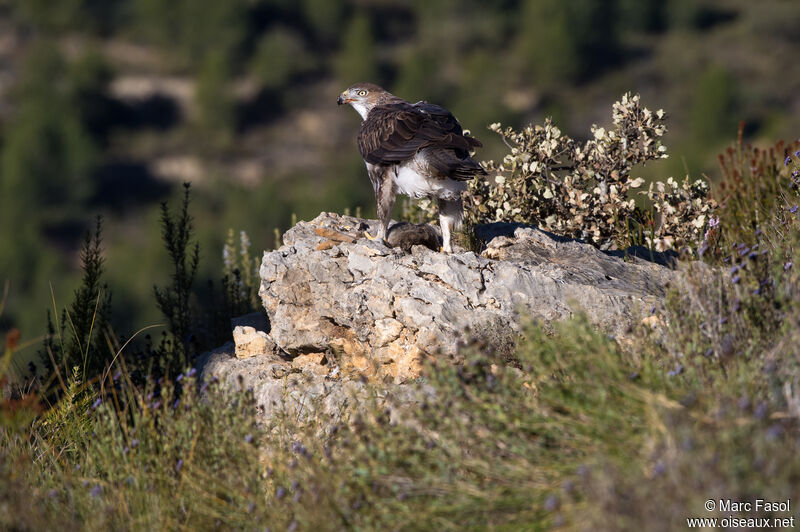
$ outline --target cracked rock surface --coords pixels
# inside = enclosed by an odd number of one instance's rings
[[[666,283],[674,276],[670,268],[636,258],[625,260],[580,242],[558,238],[534,228],[512,224],[493,224],[476,228],[476,236],[487,243],[481,255],[461,250],[449,255],[413,245],[410,254],[361,237],[364,228],[376,229],[376,222],[324,212],[310,222],[300,222],[285,234],[283,247],[263,255],[260,294],[269,319],[268,343],[287,360],[302,356],[304,368],[325,363],[329,369],[315,368],[318,376],[335,368],[345,375],[359,374],[400,383],[418,376],[424,355],[439,354],[456,357],[458,342],[469,332],[500,342],[516,335],[523,313],[547,323],[567,318],[580,308],[592,322],[614,334],[620,334],[632,321],[641,319],[664,294]],[[331,240],[327,235],[346,235]]]

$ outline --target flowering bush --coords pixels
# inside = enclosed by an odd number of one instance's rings
[[[709,197],[709,184],[703,180],[690,181],[688,177],[680,184],[670,177],[666,183],[660,182],[651,183],[646,194],[659,218],[659,224],[650,234],[645,236],[645,240],[649,247],[658,251],[673,249],[682,249],[689,245],[695,244],[703,240],[700,250],[708,243],[709,232],[719,225],[719,219],[713,215],[717,207],[716,201]]]
[[[499,164],[492,161],[484,163],[495,183],[475,179],[470,185],[473,222],[510,221],[538,224],[542,228],[555,233],[585,240],[601,248],[620,247],[643,242],[660,251],[697,242],[715,205],[708,198],[708,185],[702,181],[677,183],[671,178],[665,183],[654,183],[646,193],[660,220],[655,220],[652,212],[638,208],[630,192],[642,186],[644,179],[630,175],[634,166],[668,156],[661,140],[666,131],[664,110],[653,111],[641,106],[639,95],[626,94],[613,107],[611,129],[593,126],[591,139],[582,144],[565,135],[548,118],[543,126],[529,126],[519,132],[496,123],[489,128],[499,134],[511,150]]]

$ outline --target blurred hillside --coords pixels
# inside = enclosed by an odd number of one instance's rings
[[[28,339],[43,333],[45,309],[51,307],[50,282],[59,307],[68,301],[76,279],[77,251],[83,235],[97,212],[106,217],[106,256],[118,331],[125,332],[159,321],[151,289],[170,275],[159,240],[158,203],[178,197],[177,184],[189,180],[195,187],[194,213],[201,245],[203,278],[219,278],[222,246],[229,227],[249,233],[255,254],[274,245],[274,229],[287,229],[293,213],[305,220],[319,213],[363,206],[366,215],[374,213],[372,194],[355,143],[358,115],[335,105],[337,94],[356,81],[373,80],[412,102],[423,99],[448,106],[487,145],[477,156],[484,159],[502,156],[504,146],[485,127],[496,120],[516,126],[551,116],[573,137],[585,136],[591,123],[607,124],[609,107],[624,91],[640,92],[646,105],[670,113],[669,160],[646,168],[644,177],[706,173],[715,179],[715,154],[734,138],[738,121],[745,120],[749,139],[764,142],[797,137],[800,120],[800,71],[792,66],[800,54],[800,4],[793,0],[573,0],[487,1],[311,0],[0,0],[0,282],[9,279],[11,292],[0,330],[16,325]]]

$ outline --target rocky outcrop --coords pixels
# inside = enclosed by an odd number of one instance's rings
[[[423,357],[432,354],[458,359],[457,344],[468,336],[478,336],[495,345],[512,345],[519,330],[522,315],[531,315],[545,324],[568,317],[580,309],[597,325],[617,335],[644,315],[662,295],[674,272],[659,264],[596,249],[583,243],[555,237],[532,227],[510,224],[493,224],[476,228],[476,237],[486,245],[480,255],[462,249],[448,256],[436,250],[429,226],[397,225],[387,236],[392,248],[362,237],[365,228],[374,234],[376,222],[324,213],[312,221],[299,223],[285,234],[282,248],[263,254],[260,294],[266,311],[232,320],[234,341],[201,357],[198,364],[203,381],[216,377],[232,389],[252,389],[263,421],[269,420],[277,409],[295,416],[312,415],[335,419],[349,403],[361,404],[370,393],[375,400],[400,397],[399,404],[412,404],[420,399],[418,388],[387,383],[404,383],[418,375]],[[377,388],[364,385],[369,380],[386,384]]]
[[[580,309],[598,326],[618,335],[634,320],[639,320],[662,295],[673,273],[666,267],[636,258],[623,259],[579,242],[554,237],[534,228],[510,224],[495,224],[478,228],[477,237],[487,243],[482,253],[461,250],[449,255],[420,246],[410,246],[410,253],[361,237],[369,226],[374,233],[376,223],[326,212],[309,222],[300,222],[285,234],[282,248],[263,254],[260,295],[269,318],[269,331],[264,331],[264,344],[289,359],[298,357],[346,375],[358,374],[401,382],[418,376],[423,356],[436,353],[452,357],[457,355],[457,345],[467,334],[483,336],[489,342],[506,343],[518,333],[521,314],[527,314],[546,323],[567,318]]]

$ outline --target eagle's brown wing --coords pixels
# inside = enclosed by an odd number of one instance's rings
[[[440,173],[456,179],[468,179],[476,173],[482,173],[480,166],[473,160],[469,158],[469,150],[482,146],[481,142],[472,137],[464,136],[461,127],[451,113],[442,107],[422,102],[415,104],[403,102],[381,105],[373,108],[363,123],[358,136],[359,152],[368,163],[385,165],[403,162],[413,157],[422,149],[431,148],[430,164]]]

